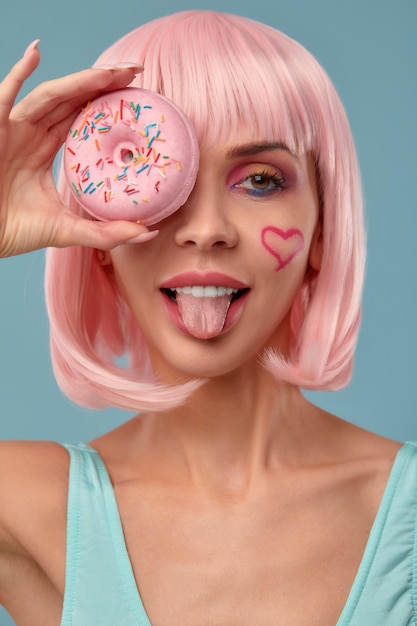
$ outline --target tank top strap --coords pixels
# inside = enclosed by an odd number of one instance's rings
[[[362,626],[366,624],[383,624],[387,626],[409,626],[417,624],[417,585],[416,552],[417,504],[417,442],[408,441],[398,452],[391,471],[379,509],[372,528],[363,558],[343,612],[336,626]]]
[[[61,626],[83,626],[87,624],[117,624],[117,626],[151,626],[140,597],[127,551],[121,522],[113,487],[106,466],[97,452],[88,445],[81,444],[77,446],[65,445],[70,457],[67,520],[66,573],[64,601]]]

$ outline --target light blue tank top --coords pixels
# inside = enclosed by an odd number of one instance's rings
[[[87,445],[74,446],[66,445],[71,457],[68,504],[66,581],[63,612],[61,626],[151,626],[136,585],[126,546],[114,492],[106,467],[97,452]],[[408,442],[398,451],[368,542],[363,558],[345,606],[336,626],[406,626],[417,625],[417,564],[415,555],[417,510],[417,442]]]

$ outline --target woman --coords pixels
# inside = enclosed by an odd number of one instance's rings
[[[3,443],[0,477],[0,599],[19,625],[33,624],[276,625],[413,624],[412,556],[415,502],[413,496],[416,462],[413,444],[401,446],[346,423],[307,402],[298,388],[337,389],[349,382],[359,322],[364,259],[360,183],[353,143],[343,108],[326,74],[302,47],[271,28],[237,17],[193,10],[154,21],[127,35],[99,58],[96,68],[40,86],[10,112],[19,88],[40,61],[36,42],[2,83],[2,256],[49,246],[46,289],[56,378],[69,397],[86,406],[112,405],[141,411],[139,416],[87,446],[65,448],[53,443]],[[97,95],[130,84],[162,92],[184,110],[196,126],[201,156],[198,178],[189,199],[178,211],[151,230],[133,223],[87,220],[62,179],[56,192],[50,166],[82,104]],[[206,297],[207,287],[216,288],[217,297]],[[116,365],[121,355],[128,357],[126,367]]]

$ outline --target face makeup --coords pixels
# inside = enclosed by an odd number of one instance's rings
[[[309,261],[310,248],[314,239],[319,216],[314,165],[306,154],[295,156],[279,144],[258,143],[254,144],[225,142],[214,146],[200,146],[200,167],[195,186],[186,203],[176,213],[159,223],[159,235],[147,243],[121,246],[110,253],[117,282],[146,338],[152,360],[159,374],[169,368],[171,381],[182,374],[193,377],[222,375],[253,359],[258,363],[260,353],[269,346],[279,349],[284,355],[288,344],[288,321],[292,302],[305,277]]]
[[[275,226],[267,226],[261,230],[261,242],[263,246],[277,261],[277,266],[275,271],[279,271],[285,267],[299,254],[304,250],[304,238],[302,232],[296,228],[291,228],[283,230]]]

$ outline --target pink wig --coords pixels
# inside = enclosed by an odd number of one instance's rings
[[[290,352],[287,360],[273,351],[263,355],[263,362],[276,378],[308,389],[335,390],[349,383],[359,326],[365,255],[360,179],[354,145],[344,109],[327,75],[313,57],[302,46],[271,27],[240,17],[206,11],[186,11],[152,21],[124,36],[100,57],[96,63],[116,63],[125,60],[139,62],[146,67],[133,85],[163,93],[179,105],[193,121],[201,141],[215,142],[238,133],[243,123],[257,138],[284,142],[292,151],[312,153],[316,163],[323,232],[323,256],[319,273],[308,272],[291,310]],[[51,347],[55,374],[63,391],[77,403],[95,407],[110,405],[137,410],[157,410],[180,404],[201,382],[193,382],[172,387],[163,386],[154,378],[144,337],[109,273],[98,264],[93,249],[75,247],[48,251],[46,279],[47,302],[51,323]],[[73,211],[82,212],[70,195],[68,185],[61,175],[59,183],[60,192]],[[118,366],[118,357],[127,357],[127,365]]]

